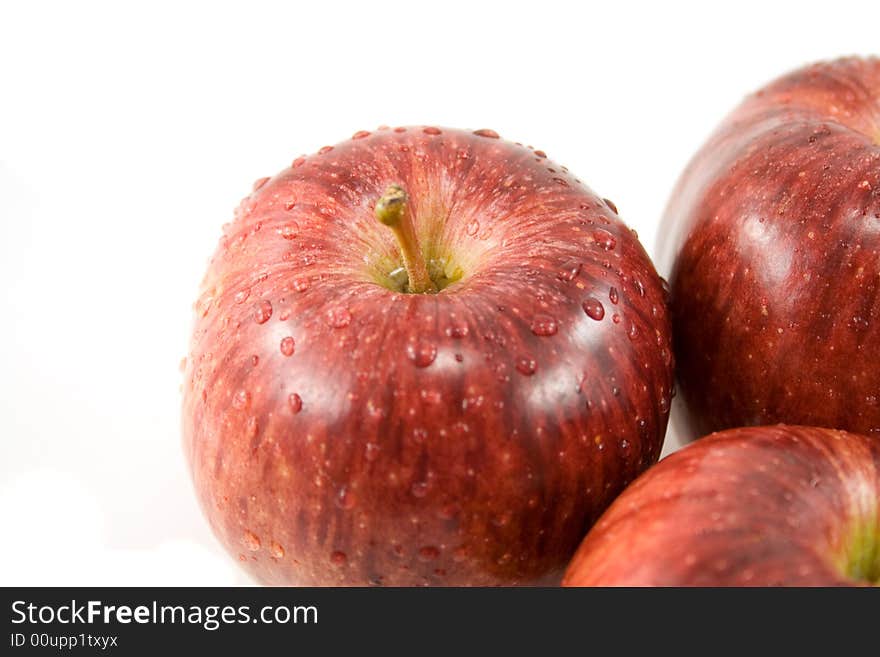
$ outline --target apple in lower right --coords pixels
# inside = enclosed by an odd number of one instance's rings
[[[880,440],[835,430],[796,426],[776,425],[733,429],[713,434],[674,453],[640,477],[613,503],[583,541],[564,576],[564,586],[880,586]]]

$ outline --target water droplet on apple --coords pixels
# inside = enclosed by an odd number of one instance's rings
[[[325,154],[333,150],[334,146],[323,146],[318,150],[318,154],[320,155]]]
[[[472,236],[476,235],[480,228],[480,224],[479,220],[475,219],[466,225],[466,232],[468,236]]]
[[[261,300],[255,307],[253,315],[255,321],[259,324],[264,324],[269,320],[272,314],[273,310],[271,302],[267,300]]]
[[[242,538],[242,542],[246,548],[250,551],[254,552],[258,551],[261,547],[261,540],[257,535],[250,531],[246,530],[243,534]]]
[[[558,325],[556,319],[544,314],[538,314],[533,319],[531,325],[531,330],[534,335],[545,337],[555,335],[558,330]]]
[[[351,322],[352,317],[350,312],[345,308],[333,308],[327,312],[326,317],[328,325],[336,329],[348,327]]]
[[[247,391],[243,389],[239,390],[233,395],[231,404],[234,409],[239,410],[245,409],[249,406],[251,399],[251,394]]]
[[[432,364],[436,358],[437,352],[436,346],[432,343],[425,340],[420,340],[415,343],[411,343],[407,345],[407,357],[418,367],[424,368]]]
[[[617,243],[615,237],[610,233],[602,229],[597,229],[593,234],[593,238],[596,244],[601,248],[607,251],[615,249]]]
[[[600,301],[593,297],[589,297],[582,302],[582,307],[587,316],[596,321],[601,321],[605,315],[605,311],[604,307]]]
[[[344,486],[339,489],[336,498],[336,506],[344,510],[351,510],[356,504],[356,496]]]
[[[250,291],[249,287],[239,291],[234,295],[233,299],[235,304],[240,304],[247,300],[250,295]]]
[[[310,286],[310,282],[308,278],[298,278],[293,280],[293,287],[295,291],[299,292],[303,292],[307,290]]]
[[[428,489],[428,484],[425,482],[414,482],[411,487],[411,492],[413,496],[419,498],[423,498],[427,495]]]
[[[425,562],[434,560],[439,557],[440,551],[437,547],[433,546],[424,546],[419,549],[418,554],[420,560]]]
[[[473,134],[482,137],[490,138],[495,139],[499,139],[500,137],[498,133],[493,130],[489,129],[479,129],[475,130]]]
[[[299,226],[294,222],[289,222],[278,229],[278,232],[283,239],[289,240],[294,239],[299,232]]]
[[[619,303],[619,295],[618,291],[615,287],[611,287],[609,293],[609,299],[613,305]]]
[[[412,435],[412,440],[417,444],[423,444],[427,440],[428,434],[427,430],[423,428],[418,427],[413,430]]]
[[[564,264],[561,270],[557,274],[557,278],[566,282],[570,282],[578,276],[582,266],[580,262],[572,260]]]
[[[280,343],[280,350],[283,355],[288,357],[293,355],[295,351],[295,341],[293,337],[287,336],[282,339]]]
[[[331,553],[330,558],[331,562],[336,565],[339,566],[345,565],[347,561],[347,556],[345,552],[339,551],[335,551]]]
[[[640,297],[645,297],[645,290],[644,285],[640,279],[636,279],[635,278],[634,283],[636,285],[637,291]]]
[[[441,130],[435,127],[428,126],[423,129],[423,133],[430,135],[439,135],[441,134]]]
[[[516,364],[516,368],[522,375],[530,376],[534,374],[537,368],[536,361],[530,358],[522,357],[517,360]]]
[[[270,550],[271,556],[278,560],[283,559],[285,555],[285,551],[282,545],[275,541],[272,541],[270,545]]]
[[[611,200],[607,199],[603,199],[603,201],[609,209],[610,209],[616,214],[618,214],[618,210],[616,206]]]
[[[297,414],[301,411],[303,403],[301,397],[296,393],[291,393],[288,397],[288,404],[292,413]]]
[[[465,337],[469,334],[469,327],[464,323],[457,323],[447,327],[445,330],[446,336],[456,339],[461,339]]]
[[[352,139],[356,140],[361,139],[368,137],[371,133],[368,131],[362,130],[355,132],[352,138]]]

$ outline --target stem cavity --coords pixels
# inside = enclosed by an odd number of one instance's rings
[[[402,187],[396,184],[388,187],[385,192],[377,201],[375,207],[375,216],[383,224],[389,227],[395,235],[408,277],[407,291],[411,293],[435,293],[439,290],[431,278],[419,244],[412,218],[408,210],[408,196]]]

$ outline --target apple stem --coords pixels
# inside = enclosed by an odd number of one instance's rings
[[[396,237],[408,278],[408,291],[412,293],[436,293],[438,289],[429,275],[427,266],[419,244],[414,225],[408,209],[408,196],[402,187],[396,184],[388,187],[376,203],[375,210],[375,216],[382,223],[390,228]]]

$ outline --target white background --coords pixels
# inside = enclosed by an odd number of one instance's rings
[[[539,147],[617,205],[651,251],[657,223],[677,174],[713,127],[746,94],[777,75],[815,59],[877,51],[880,7],[876,1],[691,3],[450,2],[410,2],[241,3],[235,8],[215,3],[22,3],[0,4],[0,538],[0,584],[234,584],[248,581],[216,544],[196,505],[179,446],[179,361],[186,352],[192,300],[223,223],[255,179],[284,169],[294,157],[382,124],[428,124],[495,129],[504,137]]]

